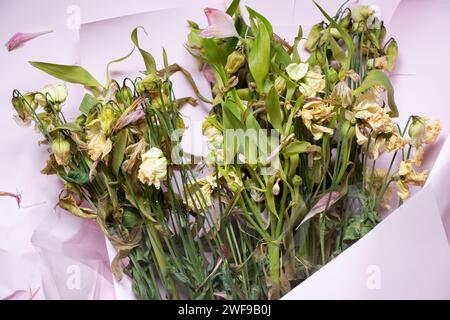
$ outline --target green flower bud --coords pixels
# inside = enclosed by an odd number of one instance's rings
[[[245,57],[242,53],[238,51],[234,51],[228,56],[227,61],[225,68],[227,72],[227,73],[232,74],[236,72],[244,65],[245,61]]]
[[[319,24],[316,24],[312,27],[308,36],[308,38],[304,45],[304,47],[307,51],[311,52],[315,50],[319,41],[320,37],[320,33],[322,29],[322,23],[317,23]]]
[[[52,153],[54,154],[56,162],[60,165],[67,166],[69,163],[71,156],[70,148],[71,148],[70,142],[60,137],[59,137],[53,141],[51,147]]]
[[[157,89],[160,80],[159,79],[155,74],[148,74],[142,81],[142,83],[147,91],[153,91]]]
[[[292,179],[292,183],[294,187],[294,189],[299,187],[300,186],[302,182],[302,178],[298,175],[295,175]]]
[[[368,38],[369,38],[371,44],[377,49],[379,49],[379,45],[378,32],[380,31],[373,29],[369,32]]]
[[[350,13],[348,14],[339,21],[339,25],[344,29],[347,29],[349,27],[351,19],[351,15]]]
[[[144,93],[145,89],[145,87],[142,81],[143,80],[138,80],[138,82],[137,80],[135,84],[136,90],[136,92],[140,95],[142,95]]]
[[[83,127],[85,125],[86,121],[86,116],[82,114],[75,119],[75,123],[76,123],[81,127]]]
[[[391,72],[393,69],[395,65],[396,60],[398,55],[398,47],[397,43],[393,38],[389,43],[386,49],[387,63],[387,70]]]
[[[286,88],[286,81],[283,77],[279,76],[275,79],[274,86],[275,88],[278,93],[279,94],[285,93],[284,92]]]
[[[115,97],[118,102],[126,105],[130,105],[132,103],[133,99],[133,95],[132,90],[128,87],[126,86],[122,88],[115,91]]]
[[[386,29],[383,23],[382,24],[380,29],[379,30],[378,39],[380,46],[383,43],[386,35]]]
[[[272,188],[272,192],[276,197],[279,193],[280,191],[279,181],[277,180],[273,186]]]
[[[332,68],[330,68],[327,73],[328,75],[328,80],[330,83],[334,83],[338,81],[339,77],[339,76],[336,70]]]
[[[416,116],[415,115],[412,119],[412,122],[409,127],[408,132],[409,136],[412,138],[416,138],[420,137],[424,134],[426,127],[426,119]]]
[[[100,121],[101,129],[104,134],[108,134],[112,127],[112,123],[113,123],[115,119],[115,115],[111,105],[107,104],[109,105],[104,106],[100,114]]]
[[[31,116],[30,113],[30,108],[34,110],[37,108],[37,104],[34,100],[34,96],[36,96],[32,93],[28,93],[21,97],[13,97],[11,102],[19,117],[22,121],[24,121],[29,120]]]

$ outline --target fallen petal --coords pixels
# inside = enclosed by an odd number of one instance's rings
[[[18,194],[7,192],[0,191],[0,196],[7,196],[15,198],[20,209],[21,201],[21,196],[22,195]]]
[[[53,30],[49,30],[47,31],[35,33],[25,33],[19,32],[13,35],[8,41],[5,45],[6,46],[8,51],[11,51],[19,47],[26,42],[31,40],[37,37],[53,32]]]

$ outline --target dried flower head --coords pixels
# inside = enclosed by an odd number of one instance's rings
[[[138,178],[143,184],[154,185],[158,189],[160,188],[161,182],[166,180],[167,174],[167,160],[162,151],[158,148],[154,147],[142,155],[142,162],[139,168],[138,174]]]
[[[330,118],[334,116],[334,106],[325,103],[321,100],[315,100],[305,104],[300,112],[301,117],[305,125],[313,135],[314,139],[317,140],[321,139],[324,133],[329,134],[333,134],[333,129],[325,126],[324,125]]]

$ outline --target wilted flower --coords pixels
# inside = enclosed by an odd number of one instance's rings
[[[372,134],[375,136],[381,133],[389,133],[394,130],[395,124],[384,109],[375,102],[375,97],[367,96],[355,106],[353,110],[354,112],[354,118],[362,120],[366,124],[372,129]]]
[[[162,181],[166,180],[167,174],[167,160],[164,156],[163,152],[158,148],[154,147],[142,155],[142,162],[139,168],[138,178],[143,184],[154,185],[158,190]]]
[[[8,41],[5,45],[7,47],[8,51],[11,51],[19,47],[26,42],[27,42],[37,37],[53,32],[53,29],[48,31],[33,33],[25,33],[19,32],[13,35]]]
[[[145,141],[146,140],[142,139],[140,141],[134,144],[128,146],[125,150],[125,154],[128,158],[124,162],[123,161],[122,168],[125,172],[130,173],[132,172],[132,169],[140,158],[145,148]]]
[[[411,145],[417,148],[424,144],[431,144],[435,142],[441,130],[441,126],[439,121],[437,120],[430,124],[429,123],[429,119],[425,117],[414,116],[411,124],[408,130],[408,133],[411,139],[410,140]]]
[[[407,140],[402,137],[396,126],[395,129],[391,135],[386,139],[385,143],[386,149],[390,152],[394,152],[403,149],[406,144],[407,144]]]
[[[274,84],[275,90],[276,90],[278,94],[282,94],[285,91],[286,87],[286,81],[283,77],[279,76],[275,79]]]
[[[108,155],[112,148],[112,142],[110,138],[108,138],[102,130],[101,125],[100,119],[97,118],[89,123],[87,126],[88,130],[87,135],[88,143],[87,147],[90,158],[94,161],[101,159],[103,159]]]
[[[355,135],[356,133],[357,142],[359,145],[363,145],[367,143],[368,141],[368,139],[365,134],[361,131],[365,129],[361,129],[359,125],[355,125]]]
[[[335,115],[334,111],[333,113],[334,106],[329,105],[320,100],[315,101],[311,101],[304,105],[301,111],[301,115],[303,122],[313,135],[314,139],[317,140],[321,139],[324,133],[333,134],[333,129],[322,125]]]
[[[216,163],[222,163],[223,159],[223,135],[221,131],[211,124],[211,119],[207,118],[204,122],[202,126],[203,135],[206,137],[206,143],[208,148],[208,152],[206,157],[206,161],[207,165],[212,165]]]
[[[201,36],[204,38],[218,38],[239,37],[239,36],[234,25],[233,19],[227,14],[217,9],[211,8],[205,8],[204,11],[206,15],[208,22],[208,27],[201,31]]]
[[[378,159],[379,155],[383,153],[385,150],[385,138],[381,135],[380,135],[376,137],[374,142],[372,142],[369,146],[369,155],[370,155],[372,159]]]
[[[384,190],[383,189],[386,179],[389,180],[391,179],[391,176],[386,168],[375,168],[373,171],[369,170],[362,174],[366,174],[366,189],[374,190],[377,195]],[[389,184],[386,189],[380,206],[387,209],[391,209],[389,204],[392,198],[393,193],[391,188]]]
[[[35,101],[35,94],[33,93],[28,93],[21,97],[13,97],[12,100],[12,104],[17,113],[16,120],[20,121],[22,124],[27,125],[31,122],[31,112],[30,107],[33,111],[37,108],[37,104]]]
[[[359,22],[367,20],[371,16],[375,15],[376,11],[375,11],[374,7],[367,5],[360,5],[362,6],[357,6],[351,10],[351,12],[352,18],[354,22]]]
[[[387,68],[388,64],[388,60],[386,56],[382,56],[374,59],[369,59],[367,62],[367,68],[370,69],[376,68],[377,69],[384,70]]]
[[[415,163],[415,160],[409,160],[400,162],[399,167],[398,174],[398,179],[396,183],[398,196],[403,200],[407,199],[409,195],[409,185],[419,186],[423,186],[425,182],[428,175],[428,170],[425,170],[419,173],[416,172],[413,167],[413,163]]]
[[[241,178],[232,170],[224,170],[221,172],[221,176],[223,176],[227,182],[228,187],[229,187],[232,192],[236,192],[243,187],[243,183]]]
[[[321,69],[319,65],[315,65],[314,67],[307,71],[304,77],[303,81],[300,85],[300,91],[307,97],[313,97],[317,95],[317,93],[321,93],[324,91],[326,84],[324,77],[325,76],[321,73]]]
[[[205,212],[208,208],[212,206],[212,192],[216,185],[216,178],[215,174],[211,174],[203,178],[197,180],[197,182],[189,186],[188,190],[186,190],[185,198],[183,198],[183,201],[188,207],[192,212],[200,213]]]
[[[305,63],[291,63],[293,64],[289,64],[286,68],[286,71],[289,76],[292,80],[297,81],[303,78],[306,74],[308,70],[308,65]]]
[[[60,137],[59,137],[53,141],[51,147],[52,153],[54,154],[56,162],[60,165],[67,166],[69,163],[71,157],[71,153],[70,151],[71,147],[70,142]]]
[[[236,72],[244,65],[245,61],[245,55],[238,51],[233,51],[227,58],[227,62],[225,68],[225,69],[229,74],[233,74]]]
[[[340,102],[342,107],[346,108],[347,107],[351,105],[353,101],[353,96],[352,91],[345,81],[340,81],[334,88],[332,93],[332,97]]]
[[[66,99],[68,94],[67,92],[67,88],[65,85],[61,84],[58,84],[54,85],[48,85],[43,88],[39,93],[35,94],[35,99],[37,103],[41,106],[45,108],[47,105],[47,99],[52,102],[56,104],[63,103]]]
[[[304,45],[304,47],[307,51],[311,52],[315,50],[319,41],[322,28],[322,23],[317,23],[319,24],[316,24],[312,27],[308,36],[308,38]]]

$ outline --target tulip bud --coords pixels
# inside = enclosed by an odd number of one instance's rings
[[[286,81],[283,77],[279,76],[275,79],[274,86],[278,94],[281,94],[285,91],[286,87]]]
[[[238,71],[238,69],[242,67],[244,65],[245,61],[245,57],[242,53],[238,51],[234,51],[228,56],[227,61],[225,68],[227,72],[227,73],[232,74]]]
[[[307,51],[311,52],[315,50],[319,41],[320,37],[320,33],[322,29],[322,23],[317,23],[319,24],[316,24],[312,27],[308,36],[308,38],[304,45],[304,47]]]
[[[71,156],[70,151],[70,146],[71,148],[70,142],[60,137],[59,137],[53,141],[51,147],[52,153],[54,154],[56,162],[60,165],[67,166],[70,160]]]
[[[398,53],[398,47],[397,43],[393,38],[389,43],[386,49],[387,65],[387,70],[391,72],[393,69],[394,68]]]

